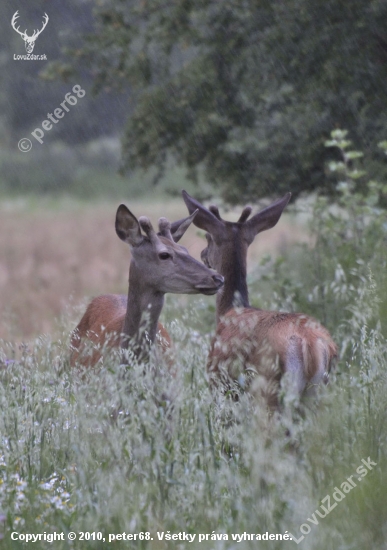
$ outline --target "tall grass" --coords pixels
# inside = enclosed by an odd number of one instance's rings
[[[160,363],[120,365],[119,356],[107,351],[103,364],[86,372],[69,368],[68,336],[75,321],[69,317],[55,333],[55,340],[44,336],[17,350],[12,343],[0,343],[0,521],[4,548],[26,548],[24,541],[11,541],[11,533],[64,533],[66,541],[55,541],[55,548],[214,549],[297,547],[294,541],[257,542],[246,535],[269,533],[293,534],[305,550],[385,550],[387,537],[387,344],[385,336],[386,234],[384,215],[371,197],[382,188],[370,181],[363,195],[354,193],[348,174],[338,187],[339,207],[332,210],[323,198],[316,201],[311,219],[311,245],[300,245],[251,273],[251,300],[260,307],[301,311],[312,314],[328,325],[341,349],[341,360],[328,385],[311,400],[302,403],[285,394],[282,414],[268,417],[263,406],[242,394],[238,403],[209,391],[205,371],[209,342],[207,328],[214,308],[209,301],[200,300],[181,313],[181,301],[169,297],[165,318],[175,345],[177,373],[174,378]],[[68,542],[67,533],[101,533],[106,542],[88,540]],[[160,540],[157,533],[197,535],[193,542]],[[124,540],[108,541],[109,534],[151,533],[136,541]],[[34,548],[46,548],[51,544],[41,541]],[[329,510],[328,497],[332,511],[324,515],[322,504]],[[355,482],[349,490],[348,478]]]
[[[10,540],[10,533],[102,532],[106,540],[103,546],[91,541],[55,541],[55,548],[257,548],[257,541],[232,542],[232,534],[290,532],[298,538],[302,536],[300,528],[320,505],[325,495],[330,495],[369,457],[377,464],[334,510],[305,536],[300,547],[309,549],[385,548],[387,507],[387,452],[386,447],[387,409],[386,342],[377,329],[367,330],[364,323],[360,340],[350,341],[351,357],[315,402],[305,404],[301,417],[297,412],[295,403],[288,402],[281,417],[268,419],[263,409],[243,397],[238,403],[210,394],[204,373],[209,340],[197,334],[192,335],[186,320],[174,320],[169,327],[175,342],[177,376],[173,377],[159,365],[156,375],[153,367],[141,365],[120,366],[118,358],[108,354],[102,367],[86,372],[68,368],[67,325],[56,342],[42,337],[16,361],[12,362],[12,346],[2,345],[0,444],[0,510],[5,514],[4,543],[10,548],[23,548],[23,542]],[[107,542],[109,533],[133,533],[150,532],[153,540]],[[158,541],[157,532],[198,534],[194,542]],[[198,542],[198,535],[226,534],[230,540]],[[296,543],[271,541],[270,547],[278,548]],[[356,316],[362,315],[362,305],[359,301]],[[196,316],[192,310],[186,317]],[[35,547],[46,548],[43,542]]]

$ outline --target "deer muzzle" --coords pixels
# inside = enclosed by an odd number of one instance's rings
[[[223,286],[224,282],[224,277],[216,273],[216,274],[212,275],[211,278],[211,283],[209,284],[199,284],[194,287],[201,293],[207,295],[213,295],[217,293],[219,289]]]

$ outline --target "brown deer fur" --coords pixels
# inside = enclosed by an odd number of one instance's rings
[[[123,335],[125,319],[127,311],[127,295],[122,295],[109,294],[99,296],[93,299],[88,306],[84,315],[72,335],[71,343],[73,350],[71,358],[73,366],[81,357],[81,365],[88,367],[96,365],[102,356],[102,351],[105,347],[114,348],[119,348],[121,344],[121,335]],[[156,342],[166,363],[172,368],[173,364],[172,353],[172,342],[169,333],[160,322],[157,326]],[[81,342],[85,343],[85,337],[91,342],[95,344],[99,344],[98,349],[93,349],[91,355],[82,355],[85,349]],[[101,318],[105,321],[107,325],[101,325]]]
[[[193,223],[205,231],[208,245],[202,252],[202,258],[206,265],[215,269],[225,277],[225,284],[217,296],[217,324],[216,333],[211,345],[207,367],[212,386],[220,386],[226,390],[237,386],[247,389],[254,394],[263,394],[270,408],[278,407],[279,386],[283,375],[287,373],[288,381],[299,395],[322,381],[326,383],[331,369],[337,358],[337,348],[328,331],[316,320],[304,314],[260,310],[250,307],[246,278],[247,250],[256,235],[260,232],[275,226],[290,198],[290,192],[248,220],[252,209],[246,206],[237,222],[229,222],[222,220],[216,207],[206,208],[183,191],[183,197],[189,211],[199,210]]]
[[[147,360],[152,343],[156,340],[167,362],[171,365],[171,340],[167,331],[158,321],[164,301],[165,292],[196,294],[201,293],[209,295],[216,293],[223,284],[223,278],[190,256],[185,248],[176,243],[188,228],[195,214],[171,225],[165,218],[161,218],[159,224],[160,234],[155,233],[149,220],[143,217],[138,219],[122,204],[117,210],[116,221],[116,231],[119,237],[131,246],[131,260],[129,274],[129,287],[128,296],[108,294],[93,299],[72,335],[71,343],[72,347],[71,365],[80,364],[84,366],[93,366],[100,360],[104,346],[113,347],[130,348],[138,359]],[[90,356],[85,353],[85,344],[88,340],[97,345]],[[141,229],[145,232],[145,236],[141,233]]]

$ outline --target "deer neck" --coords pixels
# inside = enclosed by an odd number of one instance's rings
[[[145,360],[149,358],[150,349],[155,340],[156,336],[158,321],[164,302],[164,293],[155,290],[144,282],[142,273],[138,271],[132,260],[130,267],[129,278],[129,286],[127,308],[123,330],[124,338],[121,346],[126,349],[130,347],[138,359]]]
[[[235,307],[249,307],[249,301],[247,283],[247,262],[246,258],[247,254],[238,243],[237,236],[234,234],[232,239],[225,248],[221,258],[220,266],[217,266],[217,271],[224,277],[225,281],[223,288],[217,294],[216,304],[217,306],[217,321],[231,309]]]

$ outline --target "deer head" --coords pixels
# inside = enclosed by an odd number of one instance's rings
[[[196,226],[206,231],[206,235],[208,246],[201,252],[202,259],[208,266],[221,272],[225,260],[233,259],[236,251],[241,252],[245,264],[247,253],[247,248],[253,241],[256,235],[275,226],[292,195],[288,193],[282,198],[277,200],[249,219],[252,211],[251,207],[247,206],[243,209],[238,222],[228,222],[221,218],[217,207],[212,205],[207,209],[187,193],[182,191],[183,198],[190,213],[198,209],[198,213],[193,221]],[[235,265],[234,259],[232,265]]]
[[[25,43],[25,47],[28,54],[32,53],[34,48],[36,39],[41,33],[47,25],[49,18],[46,12],[44,15],[42,28],[39,30],[34,30],[33,35],[29,36],[26,28],[25,32],[21,32],[17,26],[16,28],[16,20],[19,18],[18,11],[16,11],[12,19],[11,24],[14,30],[21,36]]]
[[[247,250],[257,234],[267,230],[275,226],[290,199],[291,194],[287,193],[283,198],[276,201],[250,218],[253,209],[248,205],[244,208],[237,222],[230,222],[222,219],[216,206],[205,207],[183,190],[182,195],[189,212],[199,210],[193,221],[194,225],[206,231],[207,246],[201,253],[202,261],[210,268],[214,269],[222,275],[225,279],[224,287],[217,296],[217,313],[218,319],[234,306],[249,307],[247,280]]]
[[[130,245],[131,251],[130,283],[139,293],[141,289],[149,288],[158,293],[197,294],[214,295],[223,285],[223,277],[208,268],[193,258],[183,246],[176,244],[193,220],[197,213],[195,210],[189,217],[170,224],[166,218],[159,218],[159,233],[154,230],[149,219],[143,216],[138,219],[129,211],[125,205],[120,205],[117,211],[116,220],[116,231],[119,238]]]

